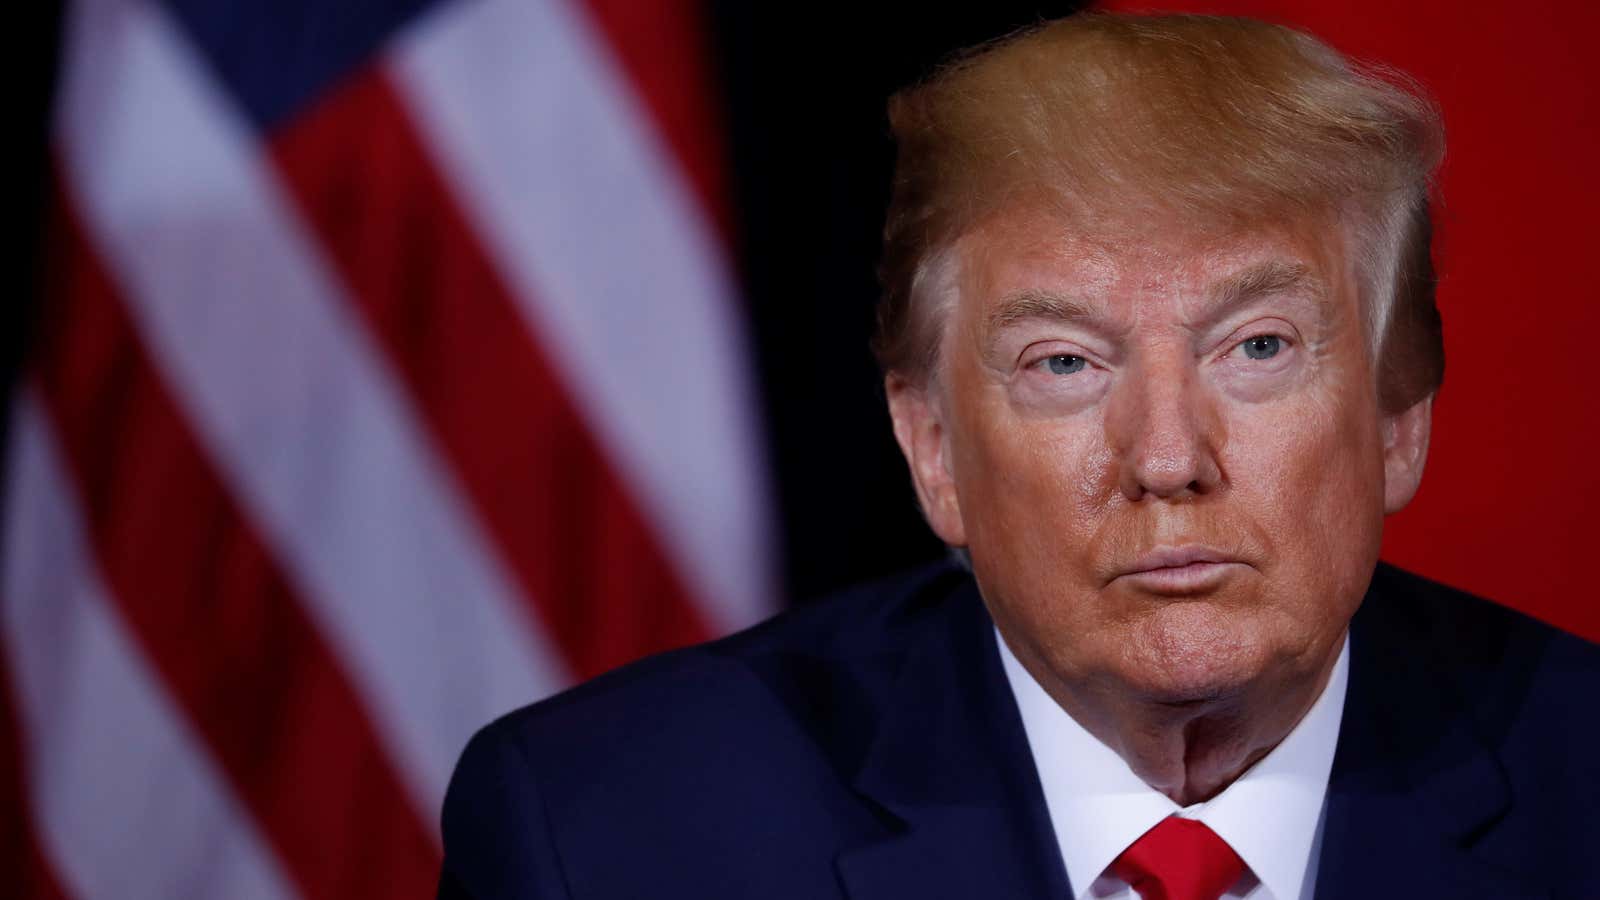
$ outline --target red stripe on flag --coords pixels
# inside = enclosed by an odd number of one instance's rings
[[[53,254],[34,371],[82,504],[96,556],[112,597],[180,707],[184,709],[307,897],[317,898],[427,896],[440,863],[439,849],[405,799],[402,786],[341,667],[303,611],[300,601],[194,438],[83,233],[63,188],[58,194],[49,245]]]
[[[627,73],[634,89],[644,101],[657,127],[726,243],[731,243],[736,231],[723,174],[727,169],[722,125],[712,93],[715,82],[709,61],[713,59],[704,4],[698,0],[581,0]]]
[[[0,871],[8,896],[21,900],[65,900],[66,896],[39,843],[27,787],[27,767],[24,755],[21,722],[10,679],[11,671],[4,643],[0,641]]]
[[[543,624],[579,677],[586,678],[653,651],[705,640],[711,632],[636,506],[585,424],[425,149],[392,86],[377,69],[352,78],[270,141],[283,178],[339,270],[347,290],[391,359]]]

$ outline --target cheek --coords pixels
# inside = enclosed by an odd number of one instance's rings
[[[1304,596],[1358,598],[1377,556],[1382,526],[1382,458],[1373,413],[1360,403],[1311,400],[1275,416],[1255,416],[1235,424],[1229,443],[1232,488],[1238,501],[1270,544],[1275,568],[1272,581],[1287,591],[1296,586],[1319,588],[1302,592]]]
[[[1096,524],[1107,512],[1110,459],[1099,420],[1090,413],[1063,420],[1030,419],[996,416],[986,419],[983,427],[970,430],[971,437],[955,453],[961,507],[969,541],[999,563],[1028,568],[1045,560],[1058,567],[1083,551]]]

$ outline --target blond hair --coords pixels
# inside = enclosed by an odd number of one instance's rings
[[[975,48],[889,100],[889,119],[899,149],[879,271],[884,288],[874,349],[884,370],[922,381],[936,368],[943,308],[951,301],[950,259],[955,241],[985,218],[1022,199],[1049,202],[1091,231],[1096,215],[1139,208],[1206,227],[1240,228],[1280,218],[1330,214],[1350,226],[1384,409],[1397,412],[1435,391],[1443,376],[1443,348],[1430,252],[1429,188],[1442,154],[1443,136],[1437,113],[1416,87],[1396,72],[1355,65],[1315,38],[1286,27],[1240,18],[1090,14],[1049,22]]]

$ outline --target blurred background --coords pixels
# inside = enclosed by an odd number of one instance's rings
[[[345,3],[88,0],[38,15],[15,45],[24,53],[14,302],[2,308],[5,474],[0,499],[0,866],[22,897],[428,897],[439,862],[436,814],[454,759],[473,730],[501,713],[647,653],[717,636],[834,588],[941,555],[916,512],[867,349],[877,288],[873,271],[892,158],[883,101],[954,50],[1081,5],[995,0],[936,15],[912,2],[813,4],[790,10],[727,0],[368,0]],[[1578,40],[1600,28],[1588,2],[1237,2],[1163,4],[1163,8],[1242,12],[1305,26],[1356,57],[1383,60],[1416,75],[1442,103],[1451,142],[1437,217],[1449,365],[1424,490],[1387,533],[1385,557],[1597,640],[1600,608],[1585,562],[1596,547],[1599,294],[1593,276],[1597,66]]]

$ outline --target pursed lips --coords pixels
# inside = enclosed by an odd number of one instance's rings
[[[1210,546],[1197,544],[1153,548],[1119,569],[1110,582],[1123,582],[1150,593],[1182,595],[1201,592],[1214,588],[1240,568],[1249,564],[1234,556]]]

